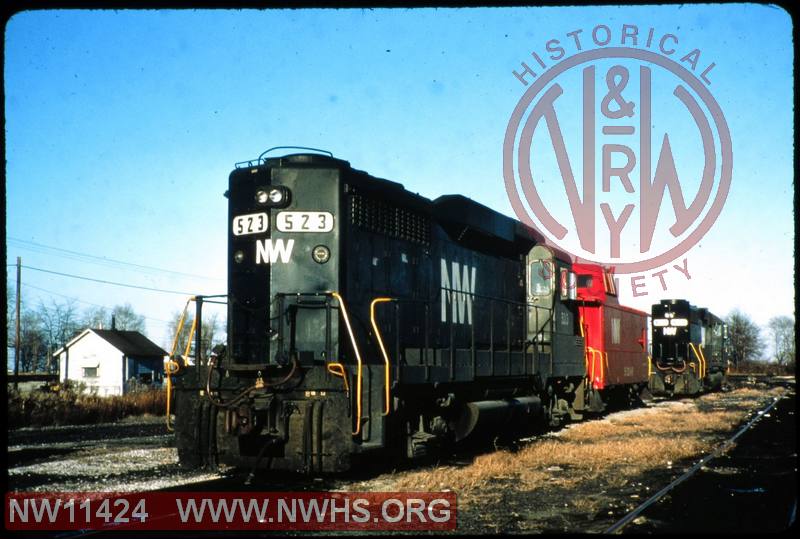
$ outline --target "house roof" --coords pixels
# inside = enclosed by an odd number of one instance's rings
[[[157,356],[162,357],[167,355],[167,352],[137,331],[92,329],[92,331],[129,356]]]
[[[168,353],[145,336],[137,331],[92,329],[88,328],[82,332],[63,347],[56,351],[53,355],[59,355],[66,347],[70,347],[76,342],[88,334],[93,333],[105,340],[127,356],[164,357]]]

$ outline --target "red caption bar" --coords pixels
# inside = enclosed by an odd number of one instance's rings
[[[430,493],[382,492],[217,492],[77,493],[6,493],[5,524],[7,530],[302,530],[456,530],[456,495],[452,492]]]

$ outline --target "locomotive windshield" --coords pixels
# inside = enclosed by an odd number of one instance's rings
[[[551,294],[551,278],[553,270],[548,261],[536,260],[531,263],[530,268],[530,290],[532,295],[541,296],[546,296]]]

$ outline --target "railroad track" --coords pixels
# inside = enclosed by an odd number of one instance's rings
[[[676,487],[692,477],[708,463],[723,454],[732,447],[736,440],[746,432],[771,410],[785,397],[775,397],[771,403],[759,411],[743,426],[731,436],[717,446],[715,450],[710,453],[685,472],[606,529],[602,533],[609,534],[619,533],[651,506],[673,491]]]

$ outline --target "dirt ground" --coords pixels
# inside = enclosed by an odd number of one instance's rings
[[[410,491],[415,490],[453,490],[458,494],[458,532],[470,534],[600,532],[644,501],[711,451],[751,414],[788,390],[781,387],[769,389],[763,386],[740,388],[730,392],[709,394],[699,398],[656,402],[645,407],[611,414],[602,419],[570,425],[558,431],[529,440],[516,451],[499,451],[479,456],[461,465],[434,466],[412,471],[389,474],[349,485],[352,490]]]

